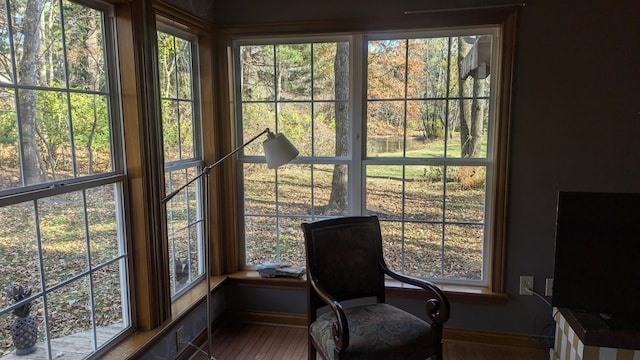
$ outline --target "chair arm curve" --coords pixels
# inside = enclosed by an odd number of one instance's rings
[[[336,317],[336,321],[332,325],[332,336],[337,350],[341,351],[346,349],[349,345],[349,330],[347,317],[340,302],[331,296],[315,281],[310,282],[318,297],[326,304]]]
[[[398,273],[390,269],[384,264],[382,264],[383,271],[388,275],[394,279],[420,288],[428,293],[428,298],[426,304],[426,311],[430,320],[437,324],[441,325],[448,321],[450,314],[450,303],[445,293],[438,287],[430,281],[413,277]]]

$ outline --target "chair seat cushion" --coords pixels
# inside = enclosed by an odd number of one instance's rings
[[[348,320],[350,344],[340,359],[427,359],[433,352],[433,335],[429,323],[409,313],[390,305],[382,303],[375,303],[345,309],[345,313]],[[334,359],[335,344],[332,338],[332,324],[337,321],[332,311],[321,315],[310,326],[310,334],[313,339],[320,347],[325,359]]]

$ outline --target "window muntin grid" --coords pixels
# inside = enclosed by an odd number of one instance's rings
[[[487,284],[489,249],[492,185],[494,137],[495,77],[490,70],[497,62],[496,46],[498,35],[496,29],[476,29],[463,32],[414,36],[396,35],[367,39],[366,152],[363,164],[365,179],[364,192],[366,213],[379,215],[383,223],[385,259],[390,267],[409,274],[451,283]],[[464,59],[482,41],[484,61],[488,62],[485,74],[460,77]],[[465,148],[473,135],[479,140],[472,150]],[[461,134],[464,120],[468,134],[463,142]],[[374,206],[381,203],[384,198],[384,208]]]
[[[100,350],[129,329],[131,324],[124,211],[124,176],[120,117],[114,75],[108,70],[116,68],[112,8],[99,2],[42,1],[36,15],[29,13],[24,1],[16,0],[0,3],[0,37],[5,45],[0,53],[3,65],[0,69],[1,146],[0,159],[2,178],[0,189],[0,214],[4,220],[0,235],[0,251],[4,260],[0,270],[0,286],[3,291],[18,286],[33,289],[29,299],[33,305],[31,311],[40,327],[39,343],[48,358],[54,358],[51,344],[60,338],[83,332],[88,356]],[[10,324],[14,317],[10,311],[21,304],[14,304],[0,308],[0,322]],[[0,338],[10,338],[7,326],[0,326]],[[38,29],[39,43],[35,42],[27,29]],[[24,63],[30,59],[37,59],[30,65]]]
[[[331,157],[332,153],[318,153],[315,148],[318,138],[313,120],[303,124],[304,134],[297,137],[293,122],[279,113],[295,106],[303,114],[316,107],[326,98],[315,100],[314,77],[308,75],[305,91],[293,96],[282,96],[279,92],[283,81],[277,77],[279,66],[277,47],[294,43],[298,48],[311,47],[328,39],[295,42],[290,39],[273,39],[269,41],[238,40],[234,48],[238,129],[243,129],[239,143],[263,127],[278,128],[292,139],[301,155],[291,164],[277,170],[267,170],[258,143],[241,155],[242,192],[245,244],[245,264],[251,266],[266,262],[284,262],[304,266],[304,256],[299,222],[327,216],[354,214],[378,214],[382,221],[387,262],[398,271],[447,283],[484,285],[488,283],[491,201],[493,190],[495,131],[496,71],[499,60],[499,32],[496,27],[414,33],[355,36],[347,41],[352,49],[367,49],[361,56],[350,55],[349,101],[344,102],[349,108],[348,152],[341,156]],[[458,41],[474,41],[481,38],[489,41],[489,73],[478,90],[459,92],[456,72],[465,53],[457,54]],[[329,197],[322,187],[331,187],[331,177],[318,181],[319,168],[332,169],[336,163],[348,168],[348,208],[342,213],[328,214],[321,212]],[[463,154],[461,141],[451,137],[459,133],[459,113],[471,106],[481,107],[479,144],[471,154]],[[416,139],[411,130],[419,126],[424,117],[441,122],[440,133],[424,130],[423,139]],[[369,70],[376,65],[376,50],[394,50],[393,58],[381,63],[388,65],[378,78]],[[391,115],[398,125],[390,128],[394,142],[384,138],[382,114]],[[426,76],[420,77],[414,66],[417,62],[425,73],[440,73],[441,84]],[[246,60],[267,49],[258,68]],[[428,136],[444,138],[438,146],[424,144]],[[245,76],[251,74],[268,74],[260,84]],[[306,66],[313,67],[313,57],[308,54]],[[363,87],[358,84],[358,73],[363,73]],[[366,135],[360,144],[360,126]],[[463,83],[471,84],[475,78],[468,77]],[[376,85],[386,91],[375,92]],[[383,152],[377,146],[388,146]],[[363,120],[358,120],[361,107]]]
[[[349,91],[337,95],[333,90],[335,81],[333,60],[339,48],[346,54],[346,63],[343,69],[348,75],[349,43],[343,38],[327,38],[317,41],[298,40],[294,41],[284,40],[271,43],[251,42],[240,42],[235,48],[235,65],[239,83],[237,88],[239,127],[242,131],[238,143],[250,138],[266,127],[285,134],[300,150],[299,159],[276,170],[267,169],[261,147],[259,142],[246,146],[240,157],[243,186],[243,208],[246,265],[257,265],[264,262],[285,262],[293,265],[304,266],[304,246],[299,235],[299,222],[348,213],[348,208],[327,208],[326,203],[328,194],[326,190],[331,183],[335,165],[339,165],[346,178],[348,173],[348,153],[336,154],[336,130],[331,121],[337,111],[349,115]]]
[[[158,40],[160,87],[165,167],[165,186],[167,195],[198,175],[202,167],[202,155],[200,143],[200,130],[199,101],[197,97],[197,45],[194,37],[171,28],[163,24],[158,24]],[[197,180],[179,193],[166,204],[169,247],[169,262],[171,289],[171,294],[175,297],[204,275],[203,218],[201,181]]]

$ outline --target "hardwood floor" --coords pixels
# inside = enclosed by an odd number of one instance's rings
[[[241,360],[252,359],[275,360],[302,360],[307,358],[307,337],[306,328],[300,327],[252,324],[235,324],[226,326],[214,332],[212,340],[212,348],[211,355],[218,360]],[[444,356],[446,360],[549,360],[548,352],[540,348],[525,348],[457,341],[445,340],[444,345]],[[206,359],[204,355],[196,354],[192,360]]]

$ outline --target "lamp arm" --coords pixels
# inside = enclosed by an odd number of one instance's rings
[[[165,204],[181,191],[185,188],[204,175],[209,174],[212,169],[221,163],[225,160],[256,140],[267,132],[269,137],[273,137],[275,135],[267,128],[249,140],[229,153],[212,164],[204,168],[201,173],[196,176],[190,180],[185,184],[162,199],[162,203]]]

